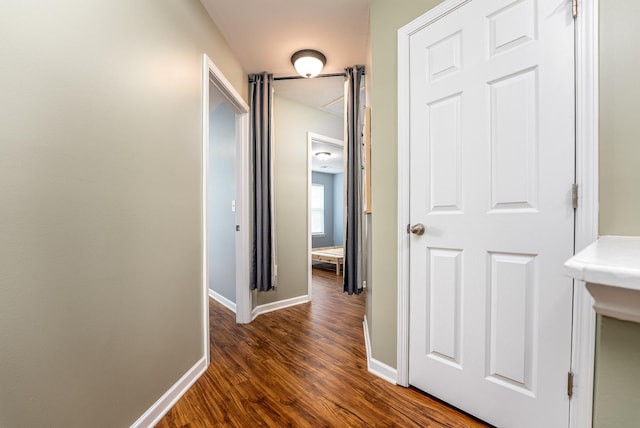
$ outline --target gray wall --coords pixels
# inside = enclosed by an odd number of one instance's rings
[[[312,184],[320,184],[324,186],[324,222],[325,232],[324,236],[312,236],[312,248],[332,246],[334,245],[334,184],[333,176],[334,175],[312,171]]]
[[[201,151],[202,134],[201,55],[207,53],[246,99],[246,75],[198,0],[98,0],[20,1],[4,1],[0,15],[1,86],[0,107],[0,427],[123,427],[131,425],[203,356],[202,306]]]
[[[600,159],[600,216],[599,235],[640,235],[640,192],[637,187],[640,182],[640,122],[638,118],[640,114],[640,86],[637,82],[640,60],[636,48],[630,48],[632,41],[640,40],[640,28],[637,23],[640,18],[640,4],[634,0],[600,0],[600,133],[599,139]],[[640,325],[602,317],[598,324],[599,331],[596,352],[596,384],[594,404],[594,427],[636,427],[640,418],[640,404],[637,380],[640,375]]]
[[[274,110],[275,132],[274,138],[275,164],[276,234],[277,244],[278,290],[254,294],[254,301],[259,305],[306,295],[308,290],[307,286],[308,270],[308,229],[307,220],[308,216],[307,167],[308,160],[307,145],[307,132],[312,132],[343,140],[344,129],[343,120],[339,117],[280,97],[276,94],[274,101]]]
[[[209,204],[208,210],[209,276],[209,288],[234,303],[236,302],[236,286],[235,227],[236,223],[235,212],[232,212],[232,201],[236,199],[236,148],[235,113],[225,100],[210,112],[210,125],[209,176],[208,196]],[[221,98],[219,93],[212,84],[210,99]]]
[[[333,216],[334,220],[333,225],[333,245],[337,246],[344,245],[344,236],[343,232],[344,228],[344,186],[343,173],[333,175]]]
[[[637,427],[640,420],[640,396],[637,389],[640,376],[640,329],[636,323],[622,321],[612,318],[599,316],[597,326],[596,357],[594,395],[594,413],[593,428],[623,427]]]
[[[599,229],[601,235],[640,235],[640,192],[637,187],[640,182],[640,122],[638,118],[640,114],[640,85],[638,85],[638,72],[640,68],[640,57],[636,49],[629,49],[630,42],[640,40],[640,29],[637,24],[640,17],[640,2],[632,0],[600,0],[600,118],[599,122],[600,132],[599,141],[600,181],[599,204],[600,208]]]
[[[371,50],[371,63],[367,69],[367,83],[370,87],[370,104],[372,109],[371,130],[372,185],[371,244],[371,281],[368,281],[367,302],[367,314],[373,358],[396,368],[397,308],[397,192],[398,187],[397,148],[397,30],[441,2],[440,0],[405,0],[401,2],[394,2],[386,0],[372,0],[370,12]]]
[[[366,244],[366,264],[367,268],[365,274],[365,278],[368,290],[367,291],[365,311],[369,333],[369,341],[372,337],[372,325],[369,319],[372,313],[372,299],[367,296],[371,293],[372,279],[372,214],[369,213],[364,216],[365,220]],[[368,37],[366,62],[365,85],[365,94],[366,106],[372,109],[372,94],[373,78],[371,28]],[[370,159],[371,175],[374,172],[372,168],[374,159]],[[372,21],[370,14],[370,26]],[[370,130],[373,124],[369,124]]]

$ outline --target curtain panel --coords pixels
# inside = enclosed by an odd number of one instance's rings
[[[359,294],[362,290],[363,268],[363,219],[362,154],[363,120],[360,91],[365,66],[358,65],[345,69],[345,127],[346,131],[345,150],[346,211],[343,283],[344,292],[350,294]]]
[[[252,257],[250,289],[260,291],[268,291],[276,288],[277,284],[275,269],[276,252],[275,247],[274,185],[273,174],[273,128],[272,124],[273,108],[273,74],[263,73],[249,75],[249,81],[251,108],[251,139],[252,143],[251,154],[253,191],[252,192]]]

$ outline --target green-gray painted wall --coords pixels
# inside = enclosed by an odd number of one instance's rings
[[[20,1],[4,1],[0,15],[1,88],[0,115],[0,427],[123,427],[131,425],[203,356],[201,185],[202,143],[202,53],[207,53],[246,100],[246,74],[198,0],[98,0]]]

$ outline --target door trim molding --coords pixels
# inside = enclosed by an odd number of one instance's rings
[[[311,132],[307,132],[307,151],[306,155],[307,165],[307,202],[306,206],[307,212],[307,225],[306,229],[307,239],[307,264],[308,268],[307,277],[307,290],[308,300],[312,302],[312,233],[311,228],[312,216],[311,203],[312,195],[311,197],[312,189],[312,143],[313,137]]]
[[[576,111],[576,180],[579,190],[579,208],[576,212],[575,225],[575,253],[597,239],[598,221],[598,10],[598,0],[584,1],[575,23]],[[404,386],[409,386],[409,237],[405,229],[410,222],[409,209],[409,156],[409,43],[411,35],[460,7],[471,0],[448,0],[398,30],[398,234],[397,282],[398,286],[397,353],[397,384]],[[574,396],[571,402],[569,428],[591,426],[592,412],[594,352],[595,346],[595,312],[592,308],[592,300],[582,283],[574,281],[574,296],[572,358],[571,366],[575,374]]]
[[[579,207],[576,212],[575,223],[575,241],[574,252],[578,252],[596,240],[598,235],[598,202],[599,180],[598,161],[599,139],[599,60],[598,51],[599,21],[599,0],[587,0],[580,3],[580,10],[575,21],[576,117],[576,181],[579,193]],[[571,367],[574,374],[574,395],[570,403],[570,428],[592,426],[596,322],[596,316],[593,306],[593,299],[587,291],[584,283],[576,280],[574,284],[574,295],[572,355]]]
[[[206,53],[202,55],[202,193],[202,255],[203,321],[203,352],[209,365],[209,298],[208,275],[208,233],[207,220],[209,161],[209,96],[210,84],[214,85],[227,100],[236,114],[236,224],[241,227],[236,236],[236,323],[248,323],[252,321],[251,306],[251,296],[248,276],[250,255],[248,202],[249,198],[249,107],[242,97]]]

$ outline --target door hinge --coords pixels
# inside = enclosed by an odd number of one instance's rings
[[[572,0],[572,10],[573,18],[576,18],[578,14],[578,0]]]
[[[573,183],[572,186],[572,205],[573,209],[577,209],[578,207],[578,185],[575,183]]]
[[[572,372],[568,372],[567,381],[567,394],[570,399],[571,399],[573,395],[574,377],[574,373]]]
[[[407,224],[406,231],[407,234],[410,234],[410,224]]]

